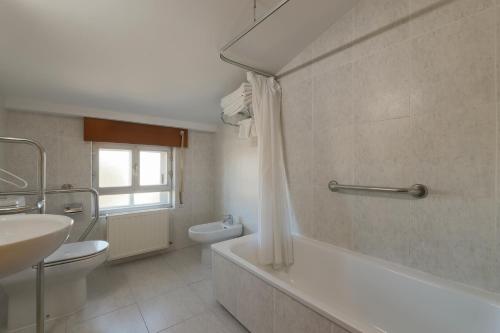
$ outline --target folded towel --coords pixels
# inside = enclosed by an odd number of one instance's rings
[[[249,105],[241,104],[234,104],[234,105],[223,110],[224,115],[228,116],[229,117],[233,116],[241,112],[248,112],[250,107]]]
[[[240,95],[228,98],[223,102],[221,102],[221,106],[223,109],[229,107],[234,104],[239,103],[250,104],[252,101],[252,95],[251,93],[247,95]]]
[[[238,107],[242,105],[248,106],[251,105],[252,101],[252,97],[250,96],[246,97],[240,97],[237,99],[233,101],[234,102],[223,107],[224,111],[226,109],[230,109]]]
[[[247,118],[249,119],[245,119],[238,122],[239,128],[239,135],[238,135],[240,139],[246,139],[250,138],[252,130],[253,119],[251,118]]]
[[[225,97],[221,99],[221,107],[224,108],[232,104],[241,97],[247,97],[252,95],[252,91],[251,86],[249,83],[243,83],[237,90]]]

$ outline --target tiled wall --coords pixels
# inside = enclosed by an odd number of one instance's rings
[[[243,223],[245,229],[245,233],[257,232],[257,198],[258,194],[257,171],[258,166],[257,161],[257,144],[256,139],[244,140],[238,138],[238,129],[230,126],[220,126],[216,135],[216,150],[217,172],[215,178],[217,182],[216,191],[216,208],[217,216],[219,217],[225,214],[232,214],[235,220]]]
[[[6,116],[7,114],[3,106],[3,101],[1,95],[0,98],[0,136],[5,136],[6,134]],[[0,166],[3,165],[4,161],[4,152],[0,150]]]
[[[500,230],[497,215],[497,136],[498,74],[496,70],[500,8],[491,0],[414,0],[365,0],[316,40],[284,69],[294,68],[308,60],[328,54],[324,59],[280,79],[283,90],[283,120],[286,155],[290,186],[298,219],[297,231],[307,236],[419,269],[443,277],[500,292]],[[223,127],[218,132],[218,160],[217,211],[246,217],[245,223],[254,231],[256,215],[256,146],[240,140],[232,128]],[[431,188],[430,197],[416,201],[364,196],[355,196],[330,193],[326,186],[332,178],[344,183],[391,186],[404,186],[422,182]],[[242,187],[250,194],[241,196]]]
[[[8,111],[6,119],[7,129],[7,134],[11,136],[31,138],[41,142],[47,150],[47,187],[52,188],[60,188],[61,184],[69,183],[75,186],[91,187],[91,144],[83,141],[83,122],[81,118],[72,118],[25,112]],[[173,240],[178,249],[192,244],[187,236],[187,230],[191,225],[212,221],[213,209],[214,134],[190,131],[190,146],[185,152],[185,204],[181,207],[172,210],[173,232]],[[8,158],[6,162],[7,167],[15,171],[27,179],[31,184],[35,184],[36,169],[32,166],[36,165],[36,155],[31,147],[25,146],[0,145],[0,150],[6,151]],[[86,226],[90,218],[90,199],[88,194],[78,194],[71,197],[65,196],[49,196],[48,201],[48,212],[59,214],[64,204],[68,202],[84,202],[85,212],[82,216],[73,215],[76,221],[69,240],[76,240]],[[89,238],[103,238],[105,227],[102,223]]]
[[[497,63],[499,58],[500,1],[488,0],[362,0],[355,8],[316,40],[285,68],[289,69],[327,52],[329,56],[282,79],[284,138],[291,191],[299,220],[297,230],[304,235],[485,289],[500,292],[500,227],[497,216],[498,129],[497,114],[499,96]],[[431,190],[429,198],[419,201],[367,196],[342,195],[329,192],[326,184],[332,179],[349,184],[393,186],[406,186],[416,183],[427,184]]]
[[[176,247],[179,248],[194,244],[188,237],[187,230],[193,225],[213,222],[216,217],[214,216],[215,196],[215,181],[214,177],[215,171],[215,133],[189,131],[189,148],[185,150],[185,168],[184,205],[175,209],[173,212],[175,230],[174,233]]]
[[[6,112],[4,109],[3,105],[3,101],[1,97],[0,98],[0,135],[4,135],[5,134],[6,126]]]

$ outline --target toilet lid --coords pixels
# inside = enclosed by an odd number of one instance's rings
[[[74,260],[80,258],[93,256],[107,250],[109,244],[105,241],[101,241],[87,241],[71,243],[67,243],[58,248],[55,252],[45,259],[45,263],[48,264],[55,262],[69,260]]]

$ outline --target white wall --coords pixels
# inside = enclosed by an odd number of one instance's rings
[[[247,233],[257,232],[257,198],[258,194],[257,173],[257,143],[255,139],[245,140],[239,139],[237,129],[229,126],[220,126],[216,134],[216,140],[217,172],[215,177],[217,181],[216,192],[216,209],[217,215],[232,214],[236,220],[244,224],[246,234]]]
[[[11,136],[30,138],[39,141],[47,150],[47,187],[52,188],[60,188],[62,184],[68,183],[78,187],[91,187],[91,156],[92,150],[91,143],[83,142],[83,119],[76,117],[69,117],[14,111],[6,111],[7,134]],[[185,206],[172,210],[173,233],[172,238],[176,247],[184,247],[192,244],[187,237],[187,230],[191,225],[209,221],[213,218],[213,191],[214,156],[213,152],[214,134],[194,131],[189,131],[189,147],[186,151],[185,166],[186,164]],[[36,154],[30,146],[11,146],[6,147],[6,152],[9,156],[7,167],[11,169],[29,181],[31,189],[36,189]],[[76,194],[71,196],[65,195],[47,197],[47,212],[61,214],[64,203],[73,202],[84,202],[85,213],[81,215],[73,215],[75,222],[69,241],[76,240],[86,226],[90,218],[90,199],[88,194]],[[89,238],[104,238],[105,227],[102,222],[100,226]]]

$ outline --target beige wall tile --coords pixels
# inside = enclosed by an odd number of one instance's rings
[[[428,112],[459,112],[465,108],[495,103],[495,72],[491,69],[495,69],[495,11],[486,11],[479,14],[448,25],[439,30],[412,40],[411,63],[412,70],[411,105],[413,114],[418,115]]]
[[[216,206],[215,216],[219,217],[225,214],[232,214],[235,220],[244,224],[244,233],[252,233],[257,231],[257,209],[258,187],[257,174],[258,170],[257,151],[257,143],[255,138],[248,140],[239,139],[237,129],[230,126],[221,126],[216,134],[217,145],[216,152],[216,169],[215,173],[218,175],[215,188],[216,198],[215,208]]]
[[[353,202],[352,243],[353,249],[360,252],[387,260],[407,265],[410,263],[410,233],[412,232],[410,214],[410,201],[405,199],[377,197],[364,197],[360,196]]]
[[[494,271],[494,265],[495,209],[494,198],[471,199],[458,196],[436,196],[429,200],[416,201],[412,210],[413,228],[410,249],[412,266],[439,276],[488,289],[498,285],[498,276]]]
[[[372,123],[365,123],[356,125],[354,141],[354,183],[359,184],[391,186],[400,186],[409,182],[413,177],[414,157],[410,148],[412,143],[410,118],[393,119]]]
[[[321,73],[351,62],[352,56],[352,43],[354,30],[353,23],[354,10],[352,10],[336,22],[314,41],[312,45],[313,49],[312,57],[316,60],[312,67],[313,75],[317,75]]]
[[[409,0],[361,0],[354,10],[354,39],[353,58],[357,59],[392,44],[403,41],[409,37],[409,28],[408,19],[410,11]]]
[[[377,121],[382,120],[405,117],[409,116],[410,108],[410,43],[407,41],[389,47],[374,55],[363,58],[355,62],[353,66],[353,106],[352,111],[357,122]]]
[[[314,168],[313,219],[314,223],[313,230],[315,238],[344,247],[351,248],[352,219],[353,215],[352,206],[353,201],[351,197],[336,193],[331,193],[327,186],[330,180],[335,180],[341,183],[352,183],[354,176],[353,162],[354,156],[354,126],[332,127],[326,127],[330,123],[326,122],[321,125],[321,130],[314,131]]]
[[[448,111],[444,109],[437,110],[433,113],[417,115],[413,118],[413,141],[415,158],[418,162],[415,174],[417,180],[430,185],[432,195],[429,200],[436,196],[443,196],[474,199],[481,197],[493,198],[495,191],[495,185],[492,181],[495,176],[496,124],[496,106],[492,104],[460,109],[455,109]]]
[[[311,184],[312,152],[310,148],[312,143],[312,96],[313,86],[311,78],[299,81],[285,81],[282,86],[283,92],[283,101],[282,120],[283,128],[285,161],[292,202],[296,217],[296,225],[292,226],[294,231],[299,232],[305,235],[312,235],[311,225],[312,205],[312,188]]]
[[[477,13],[494,5],[494,0],[410,0],[412,17],[410,24],[410,28],[412,36],[417,36],[429,32],[449,23]]]

